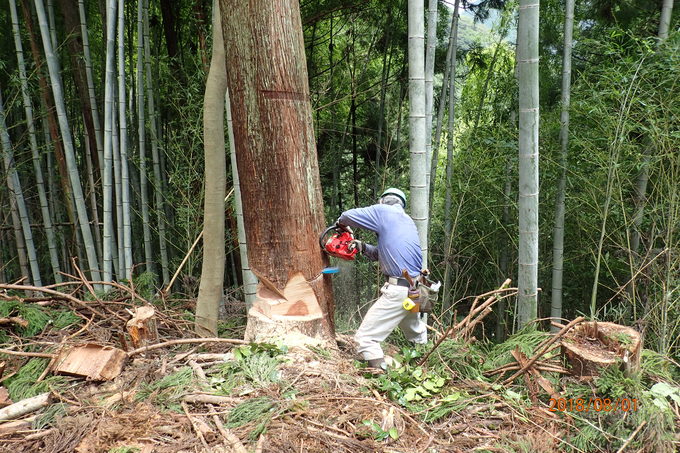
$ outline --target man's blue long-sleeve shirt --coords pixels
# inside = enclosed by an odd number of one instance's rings
[[[368,207],[351,209],[342,213],[338,220],[340,224],[356,228],[363,228],[375,232],[378,238],[377,247],[366,244],[364,254],[374,260],[378,260],[383,273],[388,276],[400,277],[404,268],[413,278],[420,273],[422,262],[422,254],[417,229],[413,220],[406,214],[401,206],[395,205],[377,204]]]

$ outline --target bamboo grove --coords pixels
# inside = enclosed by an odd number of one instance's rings
[[[411,201],[425,212],[410,212],[427,230],[428,266],[445,284],[441,319],[450,318],[466,297],[496,286],[529,263],[536,277],[536,312],[517,313],[515,303],[502,303],[487,328],[498,339],[533,317],[573,317],[579,314],[640,327],[646,332],[648,345],[677,356],[680,327],[680,196],[677,181],[680,176],[678,13],[671,0],[573,1],[544,0],[530,12],[528,3],[507,0],[418,2],[415,14],[404,0],[355,2],[302,0],[300,4],[322,189],[329,224],[346,208],[372,203],[384,187],[425,187]],[[0,125],[5,183],[0,190],[3,213],[0,235],[0,279],[40,285],[59,281],[73,271],[72,256],[93,281],[151,279],[158,288],[167,283],[202,230],[203,182],[202,99],[211,55],[211,1],[185,0],[6,0],[0,10],[0,22],[6,31],[0,41]],[[351,322],[374,292],[375,269],[364,263],[337,276],[336,284],[337,318]],[[232,199],[225,204],[227,232],[225,279],[228,292],[242,299],[236,202]],[[198,288],[201,242],[183,267],[174,291],[194,297]],[[408,102],[414,78],[422,81],[424,105],[418,107],[418,137],[413,136]],[[422,74],[409,64],[409,36],[423,33]],[[520,155],[521,127],[536,124],[534,153]],[[537,183],[529,191],[539,209],[531,220],[524,213],[523,180]],[[524,47],[518,24],[531,12],[535,47]],[[535,77],[530,89],[536,105],[521,105],[518,82]],[[519,160],[535,158],[536,173],[519,174]],[[414,161],[409,152],[409,141],[417,138],[426,152]],[[524,254],[522,234],[536,230],[532,253]],[[227,170],[227,191],[234,184]]]

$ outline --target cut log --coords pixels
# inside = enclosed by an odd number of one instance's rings
[[[127,356],[126,352],[116,348],[94,344],[86,344],[63,351],[55,361],[54,373],[86,378],[87,380],[100,381],[104,381],[112,379],[119,375],[122,370],[123,364]]]
[[[142,306],[140,307],[136,307],[132,318],[127,322],[126,327],[134,348],[141,348],[157,338],[157,330],[154,316],[156,312],[152,306]]]
[[[13,420],[42,408],[48,405],[50,400],[50,391],[36,396],[22,400],[0,410],[0,421]]]
[[[296,273],[290,279],[282,291],[264,277],[259,275],[260,282],[253,306],[249,311],[245,336],[245,340],[251,342],[268,342],[283,341],[287,346],[314,344],[327,344],[331,342],[330,332],[313,289],[305,279],[302,273]]]
[[[576,327],[562,339],[562,352],[571,367],[574,374],[580,376],[597,376],[602,369],[615,365],[621,365],[626,375],[630,375],[639,370],[642,347],[642,340],[640,335],[634,328],[607,322],[585,322]]]

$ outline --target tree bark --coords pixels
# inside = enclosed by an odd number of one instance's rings
[[[75,0],[59,0],[60,7],[63,17],[71,63],[73,76],[81,106],[84,123],[91,150],[98,150],[101,145],[97,141],[97,132],[95,128],[90,96],[87,84],[87,79],[83,62],[84,51],[81,24],[77,5]],[[99,156],[98,153],[91,157],[96,168],[99,168]]]
[[[243,284],[243,292],[247,309],[251,308],[255,299],[257,290],[258,280],[251,270],[248,258],[248,252],[245,228],[243,217],[243,208],[238,167],[236,159],[235,144],[233,129],[233,119],[231,113],[231,105],[228,90],[225,99],[229,143],[230,157],[234,195],[236,224],[238,239],[240,260]]]
[[[520,0],[519,13],[517,51],[519,86],[519,257],[518,280],[518,324],[520,328],[537,317],[538,237],[538,175],[539,149],[538,145],[539,117],[538,61],[539,3],[535,0]]]
[[[312,286],[332,333],[334,308],[330,278],[319,272],[329,263],[318,246],[318,235],[325,223],[313,127],[299,5],[296,0],[278,0],[263,3],[254,10],[246,3],[233,0],[221,0],[222,20],[228,66],[228,78],[237,156],[250,265],[282,288],[293,273],[300,271]]]
[[[225,211],[224,207],[226,166],[224,131],[224,101],[227,90],[227,80],[225,68],[224,42],[222,36],[220,9],[217,0],[213,0],[213,45],[211,61],[204,96],[203,122],[204,138],[205,171],[204,219],[203,234],[203,253],[201,277],[197,302],[195,331],[199,336],[216,337],[219,305],[223,295],[225,260]]]

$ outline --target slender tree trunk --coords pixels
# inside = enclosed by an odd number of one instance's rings
[[[146,2],[146,8],[144,20],[144,46],[145,58],[147,99],[148,105],[151,136],[152,157],[154,177],[154,182],[153,186],[159,239],[159,246],[161,257],[162,278],[164,283],[169,282],[169,277],[164,204],[162,189],[163,184],[160,163],[158,131],[156,120],[156,114],[151,67],[151,58],[149,34],[148,0],[142,0]]]
[[[121,258],[123,271],[120,276],[130,281],[132,277],[132,239],[130,205],[130,187],[128,161],[128,137],[127,133],[126,100],[124,32],[124,0],[118,0],[118,89],[120,160],[121,184],[121,197],[118,203],[122,211],[122,238],[118,239],[122,242],[123,258]]]
[[[82,24],[79,16],[78,7],[75,0],[59,0],[60,7],[64,21],[67,37],[66,41],[69,51],[73,76],[81,105],[85,128],[90,141],[89,146],[89,150],[97,150],[101,144],[97,142],[97,133],[94,124],[93,112],[86,73],[81,56],[84,56],[82,29]],[[99,154],[95,154],[92,158],[99,170]]]
[[[562,292],[563,270],[565,200],[567,174],[566,170],[569,138],[569,118],[571,79],[571,60],[574,13],[574,0],[566,0],[565,9],[563,65],[562,77],[560,143],[561,151],[560,157],[561,171],[557,190],[553,236],[553,260],[551,306],[551,317],[558,319],[562,318]],[[554,331],[560,330],[554,327],[550,328]]]
[[[145,41],[148,37],[144,32],[144,21],[146,4],[146,0],[139,0],[137,6],[137,78],[136,82],[137,92],[138,136],[140,191],[143,234],[145,267],[147,271],[154,272],[154,267],[149,210],[148,187],[146,145],[145,102],[144,93],[144,51]]]
[[[114,91],[113,122],[112,126],[113,148],[114,190],[114,202],[116,219],[115,226],[114,256],[113,257],[115,272],[117,279],[123,279],[125,274],[124,269],[123,234],[123,216],[121,200],[122,198],[122,182],[121,157],[120,153],[121,143],[119,133],[119,127],[117,111],[119,104],[117,100],[118,89],[115,86]]]
[[[228,80],[231,102],[236,151],[250,266],[282,288],[292,274],[299,271],[312,286],[332,333],[334,309],[330,279],[319,273],[329,262],[318,246],[318,235],[325,223],[314,136],[299,5],[296,0],[278,0],[262,3],[255,11],[246,3],[233,0],[221,0],[220,5],[228,66]],[[276,251],[272,254],[272,243],[276,244]]]
[[[113,280],[114,264],[113,260],[114,234],[114,217],[113,156],[114,152],[113,135],[114,99],[115,74],[114,69],[115,47],[116,0],[107,0],[106,45],[105,88],[104,101],[105,105],[104,118],[104,161],[103,184],[103,263],[104,269],[103,274],[104,282]]]
[[[100,175],[103,170],[103,137],[97,105],[95,90],[95,85],[92,70],[92,60],[90,52],[89,38],[85,10],[84,0],[79,0],[79,15],[83,50],[85,70],[88,90],[89,102],[91,110],[93,125],[95,132],[95,139],[99,165]]]
[[[444,217],[445,221],[444,232],[444,260],[445,264],[444,283],[442,292],[445,311],[446,312],[452,302],[450,295],[452,237],[453,233],[453,226],[451,210],[452,206],[453,162],[455,129],[455,103],[456,99],[455,86],[455,68],[454,67],[448,82],[448,113],[447,152],[445,188]],[[450,56],[455,59],[455,53]]]
[[[432,146],[433,100],[433,86],[434,72],[435,54],[437,42],[437,32],[438,0],[429,0],[428,7],[427,34],[425,64],[425,79],[424,84],[425,90],[426,142],[426,190],[429,190],[430,185]],[[429,212],[429,193],[427,197],[428,203],[428,214]]]
[[[539,121],[539,89],[538,80],[539,56],[538,51],[539,5],[537,0],[520,0],[519,11],[517,54],[519,81],[519,243],[518,296],[518,326],[522,327],[537,317],[538,228],[538,174],[539,150],[538,143]]]
[[[225,99],[230,155],[232,176],[234,191],[235,213],[237,228],[242,277],[243,281],[243,291],[247,309],[251,308],[256,296],[258,282],[257,278],[252,271],[249,264],[247,243],[244,222],[243,209],[239,177],[236,156],[236,147],[234,139],[233,125],[233,121],[231,113],[231,105],[228,90]]]
[[[492,59],[489,65],[477,106],[475,120],[473,128],[473,134],[477,130],[481,116],[482,111],[488,88],[489,83],[494,72],[495,66],[502,43],[505,37],[505,33],[502,33],[501,36],[496,44],[492,58]]]
[[[47,0],[47,11],[49,26],[50,33],[50,37],[53,49],[56,49],[60,46],[57,40],[55,20],[54,5],[53,7],[54,0]]]
[[[30,97],[23,52],[15,0],[10,0],[10,8],[15,46],[16,51],[23,102],[25,111],[30,144],[42,217],[45,230],[48,248],[53,275],[56,282],[62,282],[58,257],[55,232],[52,223],[46,194],[42,168],[37,140],[34,120],[32,103]]]
[[[201,277],[196,307],[195,330],[199,336],[216,336],[219,305],[223,295],[225,260],[225,211],[224,207],[226,164],[224,133],[224,101],[227,90],[227,80],[219,3],[213,0],[213,46],[210,67],[205,89],[203,118],[204,136],[205,170],[204,218],[203,235],[203,253]]]
[[[426,144],[426,126],[424,64],[424,10],[422,1],[416,0],[408,0],[408,61],[409,83],[409,119],[410,181],[411,215],[417,227],[423,253],[423,267],[427,267],[427,253],[428,249],[427,238],[427,217]]]
[[[96,173],[91,156],[92,151],[90,147],[90,142],[87,136],[87,131],[85,128],[84,133],[86,135],[85,144],[85,153],[86,169],[88,181],[88,190],[90,207],[94,224],[94,239],[98,253],[102,252],[102,243],[101,232],[99,226],[100,225],[98,212],[98,208],[95,178],[96,178],[95,173]]]
[[[77,226],[76,216],[72,207],[72,198],[73,198],[63,146],[59,134],[59,127],[57,119],[55,116],[55,109],[50,90],[47,78],[43,71],[38,70],[38,79],[41,96],[46,113],[47,121],[51,142],[54,146],[54,152],[60,177],[61,188],[63,193],[63,205],[68,217],[69,222],[75,230]],[[28,30],[32,54],[35,66],[38,68],[43,68],[43,60],[37,42],[37,37],[34,31],[32,18],[29,5],[27,0],[22,0],[21,4],[22,8],[22,14]],[[62,261],[63,264],[69,261]],[[53,208],[51,212],[56,212]]]
[[[83,239],[91,274],[92,280],[100,280],[99,276],[97,254],[93,239],[77,166],[72,138],[64,102],[59,63],[54,53],[49,37],[49,32],[42,0],[35,0],[41,32],[42,39],[51,80],[55,104],[65,151],[65,158],[74,199],[73,199],[78,217],[78,221]]]
[[[447,97],[447,92],[450,90],[449,81],[451,77],[454,82],[454,91],[457,63],[458,19],[458,15],[460,0],[456,0],[452,16],[444,76],[443,77],[442,90],[438,110],[434,141],[432,147],[432,154],[430,174],[429,199],[430,212],[433,208],[434,196],[435,192],[439,150],[443,119]],[[449,127],[449,134],[453,133],[451,127]]]
[[[674,0],[663,0],[658,35],[659,41],[661,42],[665,41],[668,37],[671,19]]]
[[[380,181],[380,162],[383,145],[383,126],[385,122],[385,112],[387,88],[390,74],[390,69],[392,58],[393,50],[391,45],[393,16],[391,7],[388,13],[388,18],[386,24],[386,42],[385,46],[386,50],[383,55],[382,66],[381,83],[378,120],[376,147],[375,175],[373,187],[373,198],[375,199],[378,195],[378,189]]]
[[[510,225],[510,206],[512,186],[512,169],[513,167],[511,158],[506,160],[505,181],[503,195],[503,209],[502,213],[503,231],[503,238],[501,242],[501,252],[499,262],[499,266],[501,274],[501,279],[504,281],[509,274],[511,245],[505,232]],[[507,324],[506,303],[505,299],[500,299],[496,305],[495,310],[497,314],[496,335],[495,341],[499,343],[504,341],[507,335]],[[512,124],[516,124],[513,119]]]
[[[29,270],[23,262],[22,265],[22,271],[27,278],[30,275],[32,281],[35,286],[42,286],[40,272],[27,209],[23,194],[21,183],[17,172],[5,117],[4,102],[1,90],[0,91],[0,140],[2,145],[3,155],[12,214],[15,227],[15,231],[20,259],[20,263],[27,258],[21,259],[21,247],[19,246],[23,238],[23,244],[25,247],[25,255],[28,259],[28,265],[30,266],[30,274],[27,271]],[[16,229],[18,223],[19,229]],[[16,221],[18,216],[19,222]]]

